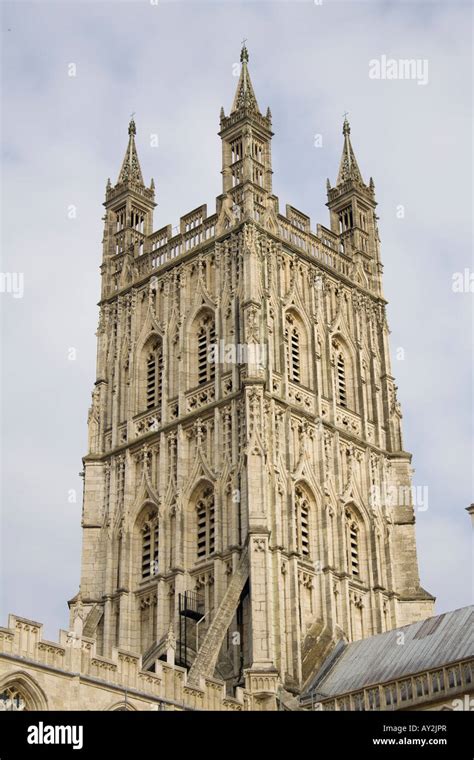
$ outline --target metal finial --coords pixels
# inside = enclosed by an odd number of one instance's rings
[[[136,135],[136,127],[134,119],[135,112],[133,112],[130,116],[130,121],[128,131],[129,135]]]
[[[247,39],[243,39],[245,40],[242,40],[242,46],[240,58],[241,63],[248,63],[249,59],[249,56],[248,51],[246,45]]]
[[[344,116],[343,131],[343,135],[350,134],[350,125],[347,119],[348,113],[350,113],[346,111],[343,115]]]

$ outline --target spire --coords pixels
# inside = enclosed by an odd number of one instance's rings
[[[350,126],[345,114],[343,126],[344,144],[337,181],[337,185],[339,185],[350,179],[364,184],[355,156],[351,143],[350,136]]]
[[[244,108],[250,111],[256,111],[260,113],[259,108],[251,81],[248,66],[249,55],[244,39],[240,57],[241,67],[241,71],[238,84],[231,111],[231,114]]]
[[[223,189],[231,208],[235,205],[243,208],[243,213],[253,217],[255,203],[260,207],[255,213],[261,214],[262,196],[272,192],[271,145],[272,132],[271,115],[269,109],[265,117],[260,111],[250,77],[248,69],[249,54],[244,39],[240,55],[241,67],[240,75],[231,111],[227,118],[221,108],[219,135],[223,142],[223,161],[222,165]],[[230,215],[226,215],[226,223],[229,224]],[[242,186],[246,184],[246,191],[242,193]],[[254,185],[260,187],[257,191]]]
[[[135,122],[132,115],[128,130],[129,138],[128,145],[117,183],[118,184],[131,182],[144,186],[143,178],[138,157],[135,143],[136,127]]]

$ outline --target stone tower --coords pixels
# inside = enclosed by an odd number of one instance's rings
[[[400,412],[390,361],[373,180],[364,183],[351,143],[349,123],[344,120],[342,157],[335,187],[328,186],[329,227],[310,228],[310,217],[288,205],[284,215],[272,190],[272,113],[261,114],[249,75],[247,48],[241,51],[241,72],[230,115],[221,112],[223,190],[210,217],[205,204],[181,217],[179,231],[165,225],[153,233],[154,184],[144,185],[135,144],[135,122],[130,122],[128,147],[117,182],[106,189],[97,370],[89,418],[89,450],[84,462],[83,549],[80,593],[70,603],[72,616],[80,605],[85,635],[94,636],[104,657],[116,646],[142,654],[144,667],[152,669],[157,659],[173,659],[189,668],[189,683],[216,674],[231,688],[245,683],[255,700],[271,706],[279,686],[297,694],[337,639],[355,640],[415,621],[432,613],[433,598],[419,586],[409,454],[403,450]]]

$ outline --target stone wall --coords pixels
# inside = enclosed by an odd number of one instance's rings
[[[19,691],[28,709],[67,710],[112,710],[116,709],[153,710],[211,710],[240,711],[248,707],[248,694],[242,689],[237,689],[235,698],[226,697],[224,682],[201,678],[198,686],[187,684],[187,672],[178,666],[157,660],[153,672],[141,670],[141,656],[115,648],[110,659],[97,656],[95,640],[61,629],[58,644],[43,639],[41,624],[10,614],[7,628],[0,628],[0,693],[11,684]]]

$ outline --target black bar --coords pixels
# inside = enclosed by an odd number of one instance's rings
[[[172,752],[174,741],[182,747],[183,732],[188,729],[208,743],[210,756],[221,754],[226,758],[234,753],[241,758],[248,752],[266,759],[280,756],[286,746],[292,757],[319,757],[323,754],[338,758],[343,751],[363,757],[454,758],[458,760],[472,759],[472,713],[468,711],[368,712],[245,712],[155,711],[147,710],[132,712],[0,712],[0,760],[15,760],[22,756],[99,757],[102,751],[106,757],[123,757],[126,747],[142,754],[148,750],[153,753]],[[64,737],[76,742],[77,752],[71,744],[47,744],[44,739]],[[43,739],[43,743],[28,743],[28,737],[31,741]],[[56,733],[56,727],[63,726],[62,733]],[[242,740],[248,731],[248,745]],[[195,742],[188,750],[196,749]]]

